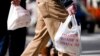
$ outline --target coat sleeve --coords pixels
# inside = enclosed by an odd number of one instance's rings
[[[60,0],[61,4],[65,7],[67,7],[72,4],[73,1],[71,0]]]

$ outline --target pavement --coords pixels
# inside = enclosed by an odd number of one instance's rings
[[[100,34],[93,34],[91,35],[84,35],[80,38],[82,38],[82,51],[81,55],[84,56],[100,56]]]

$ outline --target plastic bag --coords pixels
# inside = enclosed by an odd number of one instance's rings
[[[25,10],[24,8],[19,5],[20,6],[16,6],[12,3],[11,2],[11,7],[10,8],[7,22],[7,26],[8,30],[15,30],[19,28],[25,27],[29,27],[27,26],[29,25],[31,21],[31,17],[29,11]]]
[[[69,15],[64,23],[61,23],[60,27],[59,27],[57,32],[54,38],[54,42],[53,42],[55,46],[56,50],[60,51],[60,52],[69,54],[71,56],[80,56],[81,46],[80,32],[80,29],[75,18],[75,15]],[[68,26],[70,22],[72,22],[72,26],[70,29]]]

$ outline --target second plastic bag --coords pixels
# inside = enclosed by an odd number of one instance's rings
[[[31,19],[30,15],[29,11],[28,11],[22,7],[20,5],[16,6],[12,3],[11,2],[11,7],[10,8],[7,22],[7,26],[8,30],[15,30],[19,28],[26,27],[28,27],[29,23],[30,25]]]
[[[57,32],[54,38],[54,43],[56,50],[58,50],[60,52],[69,54],[71,56],[80,56],[81,47],[80,49],[81,45],[80,33],[80,29],[75,18],[75,15],[70,15],[65,19],[67,20],[63,23],[61,23],[60,27],[59,27]],[[70,22],[72,22],[72,26],[70,29],[68,26]]]

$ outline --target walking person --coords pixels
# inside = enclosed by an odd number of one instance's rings
[[[0,23],[1,27],[0,25],[0,56],[5,56],[6,53],[8,48],[9,48],[9,56],[20,56],[24,49],[25,45],[26,38],[27,28],[26,27],[22,28],[12,31],[8,31],[7,28],[7,19],[9,11],[10,6],[11,4],[11,0],[5,0],[7,1],[3,0],[2,0],[2,4],[0,4],[0,5],[3,5],[3,7],[1,6],[0,13],[1,11],[1,16]],[[22,5],[25,9],[25,0],[21,0],[21,7]],[[18,2],[14,2],[16,1],[20,1],[18,0],[13,0],[15,5],[17,5],[17,3],[20,3]]]
[[[24,28],[20,28],[15,30],[10,30],[9,33],[10,42],[9,47],[9,55],[12,56],[20,56],[23,51],[25,47],[26,38],[27,32],[27,28],[26,27],[22,27]],[[18,6],[20,4],[25,10],[26,8],[26,3],[25,2],[27,1],[23,0],[13,0],[14,5]]]
[[[62,21],[63,23],[68,15],[68,13],[72,13],[71,14],[75,13],[73,6],[75,4],[71,4],[74,2],[71,0],[66,0],[68,4],[67,6],[69,6],[66,8],[69,8],[67,13],[67,11],[66,11],[63,5],[62,5],[60,0],[38,0],[36,1],[40,12],[37,20],[37,25],[36,26],[34,39],[31,41],[24,51],[21,56],[38,56],[39,51],[44,47],[45,47],[45,46],[50,38],[53,40],[51,41],[53,41],[55,34],[56,33],[59,26]],[[67,54],[59,52],[58,56],[69,56],[69,54]]]

